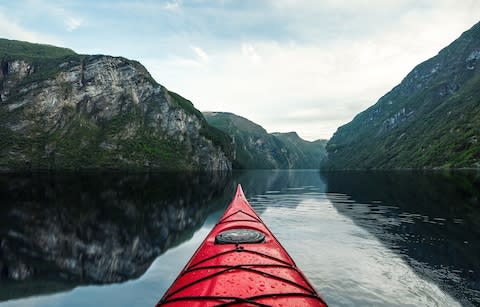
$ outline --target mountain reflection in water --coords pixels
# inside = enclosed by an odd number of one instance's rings
[[[381,242],[403,257],[416,272],[440,285],[465,305],[480,304],[480,173],[470,172],[416,172],[401,171],[397,172],[334,172],[322,174],[322,178],[327,182],[327,193],[339,193],[349,197],[329,197],[338,212],[348,217],[354,222],[379,238]]]
[[[9,307],[30,306],[154,306],[216,222],[233,196],[236,184],[241,183],[249,201],[327,302],[333,306],[431,306],[480,306],[479,263],[480,205],[480,175],[473,173],[358,172],[320,173],[314,170],[275,171],[238,171],[231,174],[68,174],[0,175],[0,305]]]
[[[214,200],[222,195],[228,176],[224,173],[164,173],[130,174],[113,173],[47,174],[0,174],[0,300],[4,300],[48,292],[62,291],[83,284],[119,282],[138,277],[144,273],[157,256],[173,246],[188,239],[214,209]]]

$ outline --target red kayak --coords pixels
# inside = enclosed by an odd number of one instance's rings
[[[239,184],[235,197],[215,226],[159,302],[157,306],[262,306],[327,306],[285,250],[248,203]]]

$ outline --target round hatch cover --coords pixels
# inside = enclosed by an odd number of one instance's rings
[[[215,238],[215,244],[231,244],[252,243],[259,243],[263,242],[265,238],[264,234],[258,231],[250,229],[240,228],[236,228],[238,229],[233,229],[224,231],[218,234]]]

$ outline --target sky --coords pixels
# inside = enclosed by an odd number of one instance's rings
[[[350,121],[355,115],[369,107],[395,86],[418,64],[433,56],[480,20],[480,1],[474,0],[189,0],[0,0],[0,37],[67,47],[81,54],[105,54],[124,57],[140,61],[160,84],[192,101],[197,109],[204,111],[226,111],[245,117],[261,125],[270,132],[284,132],[295,131],[306,140],[329,139],[338,127]]]

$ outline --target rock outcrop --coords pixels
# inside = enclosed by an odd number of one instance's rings
[[[223,170],[231,168],[231,162],[225,154],[228,137],[220,134],[207,124],[201,113],[187,100],[156,83],[145,68],[137,62],[118,57],[98,55],[80,55],[70,52],[53,57],[31,53],[18,53],[12,46],[18,42],[0,40],[0,45],[8,45],[0,50],[0,169],[98,169],[102,168],[125,169],[178,169]],[[34,50],[45,48],[56,49],[50,46],[26,44]]]

